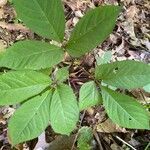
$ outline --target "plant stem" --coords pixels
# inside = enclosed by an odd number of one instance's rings
[[[79,132],[76,134],[72,147],[71,146],[71,150],[73,150],[76,142],[79,135]],[[82,117],[80,121],[79,127],[78,132],[79,131],[79,128],[80,129],[85,115],[86,111],[85,109],[82,116]]]

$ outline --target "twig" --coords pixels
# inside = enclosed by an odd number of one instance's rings
[[[98,143],[99,147],[100,150],[103,150],[103,148],[100,140],[98,135],[96,131],[95,130],[94,135]]]
[[[133,146],[126,142],[118,136],[115,136],[116,138],[131,148],[131,149],[136,150],[138,150],[133,147]]]
[[[79,133],[80,132],[78,132],[75,137],[73,144],[71,148],[71,150],[73,150],[78,137]],[[86,111],[85,109],[82,116],[82,117],[80,121],[79,128],[80,129],[85,115]]]
[[[141,90],[140,88],[140,93],[142,97],[146,104],[148,104],[142,91]]]

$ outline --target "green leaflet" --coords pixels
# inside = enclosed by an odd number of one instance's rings
[[[112,57],[112,52],[110,51],[105,52],[102,56],[98,56],[96,59],[96,61],[97,65],[106,64],[110,62]]]
[[[150,84],[147,85],[142,88],[145,90],[145,91],[150,93]]]
[[[69,78],[69,74],[68,67],[64,67],[59,69],[58,70],[56,73],[56,80],[62,82],[68,79]]]
[[[79,93],[79,109],[82,110],[87,108],[101,103],[102,102],[102,98],[99,91],[98,90],[94,81],[89,81],[91,82],[88,82],[82,85],[82,86]]]
[[[39,70],[38,71],[44,74],[49,76],[52,72],[52,68],[48,68]]]
[[[79,131],[79,136],[77,141],[77,145],[79,149],[80,150],[91,150],[92,149],[91,146],[91,142],[93,137],[93,133],[91,128],[89,127],[82,127]]]
[[[10,71],[10,72],[0,75],[0,105],[9,105],[18,103],[23,101],[33,96],[38,94],[44,90],[44,89],[50,85],[51,81],[49,77],[41,73],[40,73],[33,71]]]
[[[14,5],[18,16],[31,30],[40,35],[46,38],[52,39],[58,41],[62,41],[64,36],[65,24],[65,20],[63,8],[61,1],[62,0],[13,0]]]
[[[148,113],[141,104],[140,104],[133,98],[123,94],[116,92],[105,87],[102,87],[102,92],[103,102],[108,115],[113,122],[116,123],[122,127],[136,129],[150,129],[150,117]]]
[[[131,89],[142,87],[150,83],[150,66],[144,63],[130,60],[126,60],[128,61],[120,61],[108,64],[104,64],[97,67],[96,70],[95,75],[96,79],[101,80],[103,80],[104,83],[120,88]]]
[[[17,70],[27,69],[38,70],[47,68],[52,67],[60,62],[63,58],[63,51],[59,47],[42,42],[38,41],[33,41],[25,40],[27,41],[23,41],[15,43],[13,46],[9,47],[0,59],[0,67],[5,67]]]
[[[57,86],[55,91],[52,97],[52,99],[50,109],[50,120],[52,128],[53,128],[56,133],[60,133],[62,134],[69,135],[71,132],[76,126],[76,124],[79,118],[79,110],[77,105],[77,101],[72,89],[68,85],[62,84]]]
[[[14,145],[30,140],[39,136],[48,125],[49,121],[49,111],[51,96],[52,95],[51,91],[48,91],[46,92],[40,96],[35,97],[31,99],[25,103],[15,112],[13,116],[10,120],[8,128],[8,132],[12,143]]]
[[[79,57],[83,55],[91,50],[97,46],[97,45],[102,43],[109,35],[112,31],[115,25],[116,20],[120,11],[120,7],[111,5],[107,6],[102,6],[94,9],[88,12],[79,22],[76,26],[73,32],[67,45],[66,44],[66,49],[70,55],[75,57]]]

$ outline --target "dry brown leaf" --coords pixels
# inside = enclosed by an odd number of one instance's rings
[[[111,145],[111,149],[114,150],[123,150],[120,146],[115,143],[114,143],[112,144]]]
[[[130,3],[133,4],[135,3],[135,0],[121,0],[122,3],[123,1],[125,5],[129,5]]]
[[[79,19],[78,17],[74,17],[73,20],[73,26],[74,26],[78,23]]]
[[[126,18],[129,20],[133,20],[137,15],[139,11],[137,7],[135,6],[137,5],[134,5],[130,6],[127,10],[126,14]]]
[[[0,8],[0,19],[2,19],[4,14],[4,12],[2,8]]]
[[[4,7],[2,6],[6,5],[7,1],[8,0],[0,0],[0,7]]]
[[[0,114],[0,123],[5,124],[6,124],[6,120],[3,116],[3,114]]]
[[[7,44],[2,40],[0,40],[0,53],[5,51],[5,49],[7,46]]]
[[[31,32],[29,29],[21,24],[15,24],[7,23],[0,21],[0,27],[1,27],[10,31],[17,31],[15,30],[19,31],[18,30],[24,33],[25,33],[28,32],[26,33]]]
[[[115,124],[109,119],[107,119],[107,120],[97,125],[96,129],[98,133],[99,132],[110,133],[117,132],[121,132],[126,133],[127,131],[123,128],[122,128]]]

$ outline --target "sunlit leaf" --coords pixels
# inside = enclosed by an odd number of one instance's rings
[[[150,129],[150,116],[148,113],[141,104],[140,104],[133,98],[123,94],[116,92],[105,87],[102,87],[102,93],[103,101],[106,111],[107,112],[109,117],[111,118],[113,122],[121,126],[121,127],[137,129]]]
[[[31,99],[25,103],[15,112],[13,116],[10,120],[8,129],[10,138],[13,145],[15,145],[22,142],[30,140],[39,136],[48,125],[49,123],[49,111],[51,98],[52,94],[51,91],[48,91],[43,94],[39,96],[35,97]]]
[[[94,81],[89,81],[91,82],[88,82],[82,85],[82,86],[79,93],[79,106],[80,110],[86,109],[87,108],[101,103],[102,102],[102,98],[100,94],[100,91],[99,91],[97,86],[96,85]]]
[[[71,88],[71,87],[68,86],[64,84],[60,84],[62,85],[58,85],[52,97],[52,99],[50,109],[50,119],[51,125],[55,132],[58,133],[64,134],[66,135],[70,134],[72,130],[76,127],[76,124],[79,118],[79,109],[77,105],[77,101],[75,96]]]
[[[62,0],[13,0],[13,1],[18,17],[19,18],[33,31],[38,34],[46,38],[52,39],[58,41],[62,41],[64,36],[65,24],[65,20],[63,8],[61,1]]]
[[[51,81],[49,77],[49,76],[43,74],[38,72],[32,71],[10,71],[10,72],[0,75],[0,105],[6,105],[15,104],[23,101],[33,96],[38,94],[44,90],[44,89],[50,85]]]
[[[33,41],[25,40],[27,41],[23,41],[15,43],[13,46],[9,47],[6,51],[0,58],[0,67],[5,67],[17,70],[27,69],[38,70],[52,67],[57,64],[63,60],[63,50],[60,48],[54,45],[50,45],[50,44],[38,41]]]
[[[108,64],[103,64],[99,66],[97,66],[95,75],[96,79],[101,80],[103,80],[103,82],[109,85],[111,85],[120,88],[124,88],[128,89],[139,88],[144,86],[150,83],[150,66],[142,62],[140,62],[129,60],[125,60],[127,61],[120,61]]]
[[[69,41],[66,47],[67,50],[70,55],[75,57],[79,57],[90,51],[97,46],[97,45],[102,43],[109,35],[112,31],[115,25],[116,20],[120,11],[120,7],[111,5],[107,6],[102,6],[89,11],[77,24],[74,29]]]

